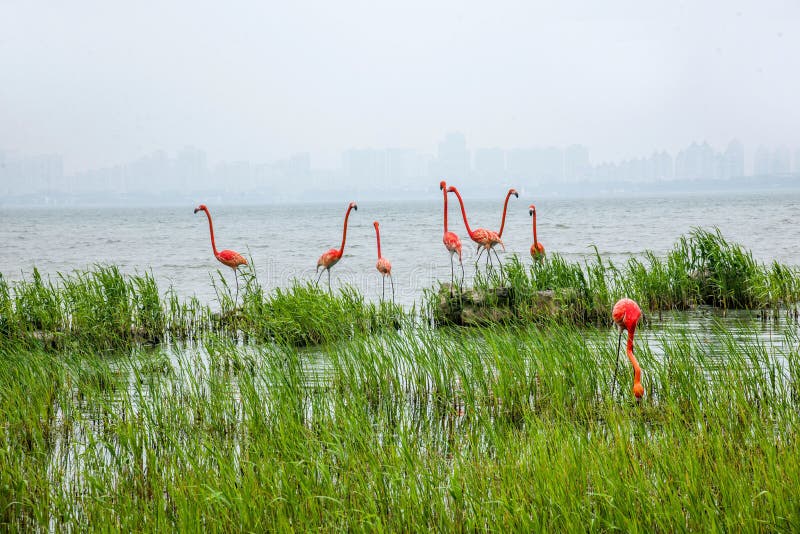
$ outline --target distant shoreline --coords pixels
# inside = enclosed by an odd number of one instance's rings
[[[120,207],[124,206],[137,207],[151,206],[168,207],[191,204],[201,200],[219,205],[263,205],[324,203],[350,200],[391,202],[439,200],[439,189],[433,186],[427,189],[420,188],[362,189],[356,188],[331,190],[317,189],[303,189],[290,194],[273,192],[267,189],[235,193],[216,190],[188,192],[168,191],[156,194],[130,193],[115,193],[36,195],[6,196],[0,200],[0,209],[66,207],[85,208]],[[490,185],[472,183],[473,179],[464,181],[462,187],[475,200],[494,200],[502,190],[510,185],[517,187],[524,196],[534,196],[540,199],[605,198],[631,198],[762,193],[800,192],[800,174],[782,176],[746,177],[724,180],[678,180],[643,182],[620,181],[614,182],[585,182],[552,184],[514,183],[508,180],[500,180]]]

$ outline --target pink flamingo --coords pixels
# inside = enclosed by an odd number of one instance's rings
[[[634,339],[634,335],[637,324],[641,317],[642,313],[640,308],[636,302],[628,298],[621,298],[614,306],[612,312],[612,318],[614,322],[620,329],[617,354],[617,363],[615,368],[614,381],[615,386],[617,372],[619,361],[619,352],[621,341],[622,332],[627,329],[627,355],[633,367],[634,373],[633,393],[637,400],[641,398],[644,393],[644,389],[641,383],[641,370],[637,361],[633,353]],[[612,397],[614,388],[612,384]]]
[[[507,193],[505,198],[500,230],[497,233],[498,238],[502,238],[502,234],[504,229],[508,203],[510,198],[512,194],[517,198],[519,197],[518,193],[515,189],[511,188]],[[503,244],[500,242],[493,242],[490,246],[497,257],[497,253],[492,249],[498,244]],[[482,251],[484,250],[480,250],[478,260]],[[499,256],[498,259],[499,262]]]
[[[462,257],[462,244],[460,238],[453,232],[448,231],[448,206],[447,187],[445,181],[440,181],[440,188],[443,192],[444,202],[444,226],[443,243],[450,254],[451,266],[451,289],[454,285],[454,266],[453,257],[456,252],[459,258],[459,262],[462,270],[462,283],[463,285],[464,271]]]
[[[536,260],[543,259],[545,254],[545,250],[543,246],[537,239],[536,212],[535,206],[532,203],[529,207],[529,213],[532,218],[533,232],[533,237],[534,241],[530,249],[530,253],[533,259]]]
[[[392,291],[392,300],[394,304],[394,292],[393,279],[391,275],[391,271],[392,267],[390,262],[382,256],[381,251],[379,225],[378,221],[374,221],[373,224],[376,234],[378,259],[376,265],[376,269],[381,273],[383,282],[382,299],[385,297],[385,280],[387,275],[390,279]]]
[[[231,250],[226,250],[218,251],[215,244],[215,239],[212,218],[206,205],[202,204],[193,210],[195,214],[199,211],[204,211],[208,219],[212,249],[214,255],[216,259],[225,265],[233,269],[236,282],[236,294],[235,303],[238,299],[239,284],[238,281],[238,267],[242,265],[247,265],[247,260],[240,254]]]
[[[348,207],[345,215],[342,240],[340,248],[338,249],[333,248],[322,254],[318,260],[317,265],[317,270],[319,273],[316,283],[318,284],[319,281],[323,272],[328,271],[328,280],[329,292],[331,291],[330,282],[330,269],[341,259],[345,246],[348,220],[351,210],[357,210],[357,205],[355,202],[351,202]],[[323,271],[319,271],[319,267],[323,267]]]
[[[490,263],[491,259],[489,252],[492,251],[494,246],[498,244],[504,248],[503,243],[498,233],[482,228],[478,228],[473,231],[469,226],[466,214],[463,200],[457,188],[453,186],[449,186],[446,191],[455,193],[460,205],[465,227],[470,237],[478,246],[479,255],[478,260],[483,250],[487,250],[487,262]],[[499,256],[495,252],[498,262],[500,262]],[[477,259],[476,266],[477,268]]]

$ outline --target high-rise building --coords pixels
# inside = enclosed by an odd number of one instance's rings
[[[372,149],[351,149],[344,152],[343,157],[343,170],[345,175],[355,187],[361,187],[370,189],[384,184],[386,177],[386,155],[385,151]]]
[[[184,191],[191,190],[200,190],[205,189],[210,185],[208,182],[208,175],[207,160],[205,152],[193,147],[185,147],[176,154],[173,166],[173,177],[179,189]]]
[[[452,181],[464,180],[469,170],[469,153],[466,147],[466,142],[465,137],[462,133],[454,132],[446,135],[444,140],[438,144],[437,160],[434,165],[436,177]]]
[[[571,182],[586,181],[590,179],[592,170],[589,158],[589,152],[588,148],[582,145],[572,145],[567,147],[564,153],[564,177],[566,181]]]
[[[729,143],[723,156],[723,160],[722,177],[726,179],[744,176],[744,149],[742,143],[736,139],[734,139]]]
[[[785,147],[779,147],[773,151],[770,160],[770,174],[775,175],[785,175],[791,173],[792,157],[790,150]]]
[[[753,174],[756,176],[767,176],[770,172],[770,153],[768,149],[762,145],[758,147],[754,156],[753,169]]]
[[[506,170],[506,156],[505,151],[499,148],[482,148],[474,150],[474,169],[477,175],[482,178],[490,178],[499,179],[505,176]]]
[[[718,164],[716,154],[706,141],[701,144],[692,141],[690,146],[679,152],[675,162],[675,175],[677,179],[691,180],[712,179],[718,177]]]
[[[415,183],[423,180],[428,174],[424,159],[417,151],[412,149],[391,148],[386,150],[386,185],[391,188],[398,188],[408,187]]]

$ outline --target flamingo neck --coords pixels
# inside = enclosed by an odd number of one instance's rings
[[[504,228],[506,217],[508,203],[511,195],[511,191],[509,191],[505,199],[500,229],[498,233],[498,237],[502,237],[502,235]]]
[[[537,236],[537,228],[536,213],[534,210],[533,217],[533,233],[534,245],[538,245]]]
[[[381,250],[380,235],[378,227],[376,225],[375,230],[376,230],[377,248],[378,259],[380,260],[382,256],[381,254]]]
[[[634,389],[636,386],[641,384],[641,369],[636,358],[633,353],[634,337],[635,327],[630,327],[632,328],[628,328],[627,347],[627,355],[633,367],[634,371]]]
[[[456,196],[459,202],[462,215],[467,232],[471,236],[473,236],[473,232],[469,226],[462,197],[459,192],[455,187],[452,187],[452,191]]]
[[[212,220],[210,213],[207,208],[203,208],[203,210],[207,216],[209,225],[211,245],[212,245],[212,250],[215,257],[219,255],[215,243],[215,238]]]
[[[443,190],[444,200],[444,233],[446,234],[448,231],[448,197],[447,190],[446,186]]]
[[[347,228],[348,219],[353,206],[349,206],[346,213],[345,220],[344,218],[343,235],[341,245],[339,251],[339,255],[342,255],[345,247]]]

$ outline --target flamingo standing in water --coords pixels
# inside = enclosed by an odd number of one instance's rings
[[[617,363],[615,368],[614,381],[615,386],[618,366],[622,332],[627,330],[627,355],[633,367],[634,373],[633,393],[637,400],[641,399],[644,393],[644,389],[641,383],[641,370],[637,361],[633,353],[634,335],[637,324],[641,317],[642,313],[640,308],[636,302],[628,298],[623,298],[614,305],[612,312],[612,318],[615,323],[620,329],[617,354]],[[614,387],[612,384],[612,396]]]
[[[193,210],[195,214],[199,211],[204,211],[208,219],[212,249],[214,255],[218,261],[233,269],[236,282],[236,294],[235,303],[238,299],[239,284],[238,281],[238,267],[242,265],[247,265],[247,260],[240,254],[231,250],[226,250],[218,251],[215,244],[215,239],[212,219],[209,211],[206,205],[202,204]]]
[[[374,221],[373,224],[376,234],[378,259],[376,265],[376,269],[381,273],[383,282],[382,297],[383,299],[385,295],[385,282],[386,276],[389,276],[392,290],[392,300],[394,304],[394,292],[393,279],[391,275],[391,262],[382,256],[381,251],[379,225],[378,221]]]
[[[444,224],[443,243],[450,254],[451,266],[451,289],[454,285],[454,267],[453,256],[456,252],[459,258],[459,262],[462,270],[462,283],[463,285],[464,271],[462,257],[462,244],[460,238],[453,232],[448,231],[448,206],[447,195],[448,191],[445,181],[440,181],[440,188],[443,192],[444,202]]]
[[[493,250],[492,247],[498,244],[504,248],[503,243],[498,233],[482,228],[478,228],[473,231],[469,226],[462,197],[456,187],[450,185],[446,191],[455,193],[460,205],[465,227],[470,237],[478,246],[478,250],[482,253],[483,249],[487,251],[487,262],[491,262],[491,258],[489,252]],[[498,262],[500,262],[499,256],[495,252]]]
[[[530,254],[534,260],[538,260],[543,259],[545,254],[545,250],[543,246],[537,239],[536,214],[536,210],[535,205],[531,204],[529,207],[529,213],[532,218],[533,232],[533,237],[534,241],[530,249]]]
[[[497,233],[498,238],[502,238],[502,235],[504,228],[507,211],[508,202],[512,194],[517,198],[520,197],[518,193],[515,189],[511,188],[507,193],[505,198],[500,230]],[[498,244],[502,244],[503,243],[493,242],[490,246],[493,252],[494,247]],[[478,260],[483,250],[482,248],[479,253]],[[499,262],[499,256],[498,259]]]
[[[334,266],[341,258],[345,247],[348,220],[351,210],[357,210],[357,205],[355,202],[351,202],[347,209],[344,221],[342,241],[339,249],[333,248],[322,254],[318,260],[317,265],[317,271],[322,267],[323,271],[320,271],[316,283],[318,283],[324,271],[328,272],[328,280],[329,292],[331,291],[330,280],[330,268]]]

